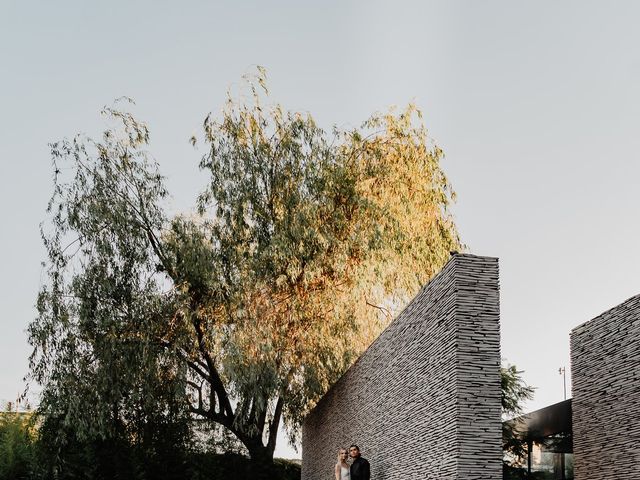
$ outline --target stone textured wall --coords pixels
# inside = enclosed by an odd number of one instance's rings
[[[358,443],[364,457],[371,461],[373,480],[448,480],[496,480],[501,478],[501,418],[498,260],[493,258],[456,254],[319,402],[303,423],[302,456],[302,480],[331,480],[339,447]]]
[[[640,294],[571,331],[571,363],[572,367],[574,471],[576,480],[597,480],[640,479]]]

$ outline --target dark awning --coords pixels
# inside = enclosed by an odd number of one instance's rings
[[[508,421],[514,428],[522,438],[540,438],[560,434],[572,434],[572,416],[571,399],[563,401],[543,408]]]

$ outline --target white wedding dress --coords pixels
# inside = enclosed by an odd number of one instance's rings
[[[350,469],[345,467],[341,466],[341,480],[350,480]]]

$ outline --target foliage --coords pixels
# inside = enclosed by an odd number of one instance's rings
[[[230,95],[219,121],[208,115],[204,123],[205,154],[199,166],[211,179],[197,200],[198,214],[170,217],[165,211],[166,190],[156,162],[146,152],[150,130],[128,113],[109,108],[103,112],[118,125],[105,131],[100,142],[80,136],[51,145],[55,173],[54,192],[47,211],[53,216],[41,229],[48,256],[46,281],[38,298],[39,317],[30,325],[31,378],[44,386],[40,412],[71,426],[78,439],[143,438],[147,424],[170,413],[178,423],[185,413],[223,426],[241,442],[257,465],[271,464],[278,429],[283,419],[293,440],[307,411],[408,300],[447,261],[450,251],[461,247],[447,207],[454,195],[439,165],[443,152],[429,142],[418,110],[411,106],[404,111],[372,116],[361,128],[327,134],[307,115],[283,111],[281,106],[263,107],[266,90],[263,71],[250,83],[250,103],[236,103]]]
[[[207,452],[202,452],[192,457],[191,464],[194,471],[193,476],[193,480],[225,480],[233,478],[235,480],[254,480],[252,466],[247,457],[243,455],[235,453],[214,454]],[[274,459],[274,465],[271,478],[274,480],[300,480],[301,472],[300,465],[294,462],[282,459]]]
[[[15,480],[31,478],[31,475],[34,468],[35,454],[35,436],[30,414],[11,412],[0,413],[0,480]]]
[[[0,414],[0,480],[34,480],[55,478],[61,480],[82,478],[87,480],[110,479],[141,479],[212,480],[233,478],[239,480],[253,478],[249,460],[246,456],[235,453],[220,454],[210,450],[208,446],[191,441],[184,442],[184,424],[164,422],[148,426],[154,433],[141,442],[133,438],[99,438],[79,440],[71,426],[64,426],[58,419],[48,418],[42,423],[38,421],[38,416],[27,413],[6,412]],[[281,459],[274,459],[274,480],[300,480],[300,468],[298,464]],[[65,450],[58,450],[57,445],[60,430],[64,430],[66,440]]]
[[[188,464],[195,449],[187,423],[171,420],[163,420],[154,419],[146,422],[142,434],[138,436],[130,436],[131,429],[121,428],[104,436],[91,437],[78,434],[72,425],[65,425],[61,418],[47,417],[39,431],[38,444],[38,466],[43,478],[97,478],[178,479],[189,478],[193,472]],[[61,436],[65,440],[61,446]]]
[[[503,420],[510,419],[523,413],[523,402],[533,399],[535,388],[527,385],[522,376],[523,371],[519,371],[515,365],[508,364],[501,367],[501,390],[502,394],[501,399]]]
[[[510,421],[523,413],[523,403],[528,400],[532,400],[535,388],[527,385],[522,377],[522,371],[518,371],[516,366],[508,364],[501,367],[501,382],[503,426],[502,430],[503,438],[503,450],[506,454],[504,463],[505,475],[508,473],[512,476],[519,472],[518,466],[519,460],[527,454],[526,445],[517,433],[517,423]]]
[[[253,478],[249,459],[242,454],[218,454],[193,445],[187,446],[176,443],[175,426],[163,425],[157,426],[157,438],[144,445],[137,444],[125,438],[98,439],[79,441],[72,431],[66,428],[67,443],[64,451],[58,451],[55,447],[56,438],[55,430],[63,427],[59,423],[48,420],[40,428],[36,428],[32,419],[28,415],[0,414],[0,480],[43,480],[53,478],[60,480],[82,479],[91,480],[114,479],[128,479],[225,480],[231,478],[241,480]],[[300,480],[300,465],[286,460],[275,459],[272,480]]]

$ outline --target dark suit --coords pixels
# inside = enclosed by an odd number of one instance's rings
[[[350,480],[370,480],[370,466],[368,461],[360,456],[353,460],[353,462],[350,467]]]

